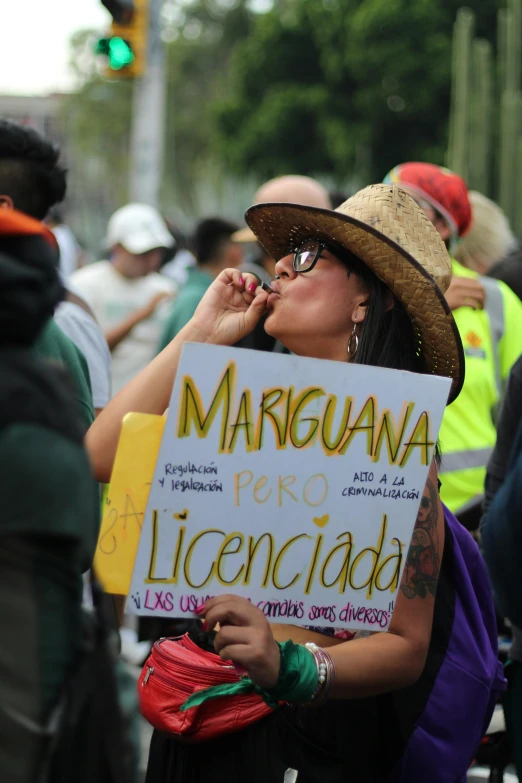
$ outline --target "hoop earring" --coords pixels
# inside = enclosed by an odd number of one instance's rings
[[[347,349],[348,357],[349,361],[355,358],[358,350],[359,339],[356,333],[357,323],[353,323],[353,327],[348,343]],[[352,350],[354,341],[355,342],[355,346],[354,350]]]

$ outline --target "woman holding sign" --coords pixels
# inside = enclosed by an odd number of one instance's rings
[[[242,731],[217,738],[199,748],[156,733],[152,744],[147,783],[253,780],[260,783],[282,781],[286,768],[298,769],[300,781],[419,781],[437,783],[462,780],[488,722],[502,680],[497,671],[495,619],[486,574],[474,543],[439,502],[436,465],[431,464],[389,631],[347,640],[333,630],[269,625],[262,612],[243,598],[231,595],[213,598],[200,608],[208,629],[218,628],[214,650],[247,673],[239,687],[257,691],[269,705],[286,704]],[[378,185],[365,188],[334,211],[289,204],[260,204],[247,211],[247,223],[276,263],[277,278],[269,292],[257,286],[253,277],[228,269],[213,282],[191,321],[161,355],[113,400],[90,430],[88,441],[99,478],[108,479],[123,415],[129,411],[162,413],[167,406],[184,341],[231,345],[249,333],[264,315],[266,330],[297,355],[445,376],[453,380],[450,399],[457,397],[464,377],[461,341],[443,294],[451,279],[451,263],[439,235],[413,200],[396,186]],[[214,694],[204,692],[200,702]]]

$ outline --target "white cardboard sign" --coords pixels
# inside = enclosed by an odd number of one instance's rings
[[[205,597],[228,593],[242,595],[260,607],[270,621],[354,629],[386,630],[390,620],[450,386],[449,379],[337,362],[189,343],[183,350],[159,453],[135,563],[127,611],[141,615],[189,617]]]

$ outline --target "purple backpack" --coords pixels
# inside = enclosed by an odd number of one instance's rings
[[[488,727],[496,703],[505,686],[502,668],[497,656],[497,628],[491,587],[485,565],[476,543],[445,506],[445,548],[436,602],[432,642],[422,682],[427,683],[424,694],[412,696],[422,705],[422,711],[416,717],[403,754],[392,775],[386,778],[387,783],[410,783],[421,780],[425,783],[463,783],[466,779],[466,772]],[[437,604],[447,604],[444,611],[437,612]]]

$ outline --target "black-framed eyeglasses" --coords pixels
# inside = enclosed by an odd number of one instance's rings
[[[314,268],[324,249],[328,247],[326,243],[311,239],[306,239],[294,250],[293,265],[294,272],[302,273],[309,272]]]

